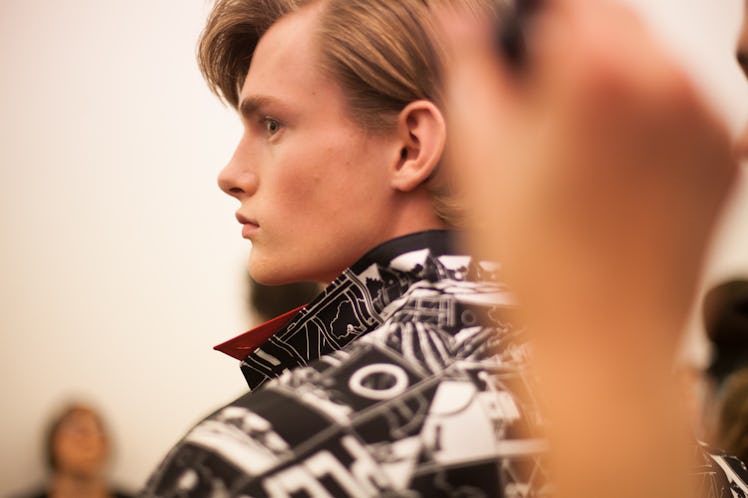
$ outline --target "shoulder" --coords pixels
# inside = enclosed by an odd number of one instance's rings
[[[539,420],[534,405],[518,393],[517,385],[526,391],[530,383],[520,361],[510,362],[510,335],[518,330],[504,313],[512,304],[499,285],[448,275],[444,278],[420,279],[386,302],[380,322],[369,332],[336,351],[287,372],[211,415],[192,429],[148,484],[153,496],[172,494],[176,490],[219,494],[227,489],[250,496],[290,495],[303,493],[340,495],[341,487],[356,495],[374,496],[389,490],[417,489],[424,496],[435,496],[444,485],[482,489],[489,496],[500,496],[501,471],[494,461],[511,438],[513,454],[526,463],[511,471],[518,476],[532,468],[544,445],[526,430]],[[503,466],[513,467],[513,457],[507,457]],[[470,477],[480,475],[479,483]]]
[[[400,310],[377,329],[340,350],[288,372],[221,409],[196,426],[173,453],[152,486],[156,497],[182,486],[238,489],[249,496],[266,496],[268,490],[284,489],[293,481],[302,486],[291,493],[347,485],[356,490],[368,490],[372,496],[386,490],[413,488],[436,492],[445,458],[466,471],[457,474],[468,475],[471,467],[485,465],[486,458],[495,453],[511,427],[532,418],[527,404],[519,401],[510,387],[513,380],[522,385],[522,371],[505,369],[489,355],[474,358],[462,356],[455,343],[469,344],[469,336],[457,339],[435,320],[398,320]],[[494,486],[502,479],[491,474],[481,486]],[[492,329],[476,326],[474,333],[490,337]],[[539,450],[536,443],[523,447],[533,454]],[[426,311],[430,306],[423,301],[413,308]]]
[[[394,354],[405,357],[409,364],[423,364],[434,365],[434,360],[443,365],[440,369],[455,361],[462,360],[488,361],[492,357],[512,355],[516,360],[524,359],[524,354],[517,355],[518,348],[527,349],[522,328],[516,321],[514,298],[505,285],[487,280],[473,280],[466,278],[467,269],[455,278],[450,271],[450,276],[433,281],[423,280],[414,283],[383,313],[383,324],[351,344],[352,348],[368,347],[373,344]]]

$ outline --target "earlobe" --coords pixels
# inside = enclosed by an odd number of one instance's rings
[[[401,144],[400,156],[394,169],[392,179],[392,185],[395,189],[405,192],[413,190],[431,177],[440,161],[446,139],[446,125],[441,111],[431,101],[420,100],[409,103],[401,112],[398,117],[397,128],[398,138]]]

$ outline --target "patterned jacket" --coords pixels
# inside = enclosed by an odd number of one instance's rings
[[[535,381],[528,368],[528,347],[521,330],[512,322],[513,302],[505,287],[497,282],[495,265],[478,262],[454,249],[454,235],[445,231],[428,231],[394,239],[370,251],[260,345],[241,337],[218,348],[243,359],[241,367],[251,391],[198,423],[168,455],[150,479],[141,496],[148,498],[227,497],[258,498],[402,497],[547,498],[553,495],[544,463],[543,421],[534,399]],[[739,460],[695,445],[699,495],[704,498],[748,498],[745,467]]]
[[[252,391],[212,414],[193,428],[169,454],[145,486],[144,497],[237,497],[260,498],[405,496],[410,497],[516,497],[545,495],[546,473],[540,457],[546,445],[537,435],[542,421],[536,411],[526,367],[527,349],[521,333],[511,322],[512,301],[505,289],[495,281],[496,266],[478,262],[454,249],[454,235],[445,231],[427,231],[395,239],[375,248],[348,269],[267,341],[246,356],[241,367]]]

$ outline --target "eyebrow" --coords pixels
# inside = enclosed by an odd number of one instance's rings
[[[249,119],[259,113],[261,109],[269,105],[280,105],[280,101],[274,97],[262,95],[252,95],[242,100],[238,107],[239,114],[245,119]]]

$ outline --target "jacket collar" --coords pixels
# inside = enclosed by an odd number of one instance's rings
[[[378,327],[385,319],[387,306],[402,296],[407,289],[419,280],[436,281],[450,276],[454,266],[464,271],[470,260],[467,256],[462,256],[455,249],[457,238],[455,233],[444,230],[433,230],[406,235],[390,240],[372,249],[338,277],[307,305],[284,314],[214,348],[243,361],[240,366],[251,390],[278,376],[285,370],[304,365],[324,355],[340,349],[353,340]],[[456,265],[446,265],[437,257],[452,256]]]

